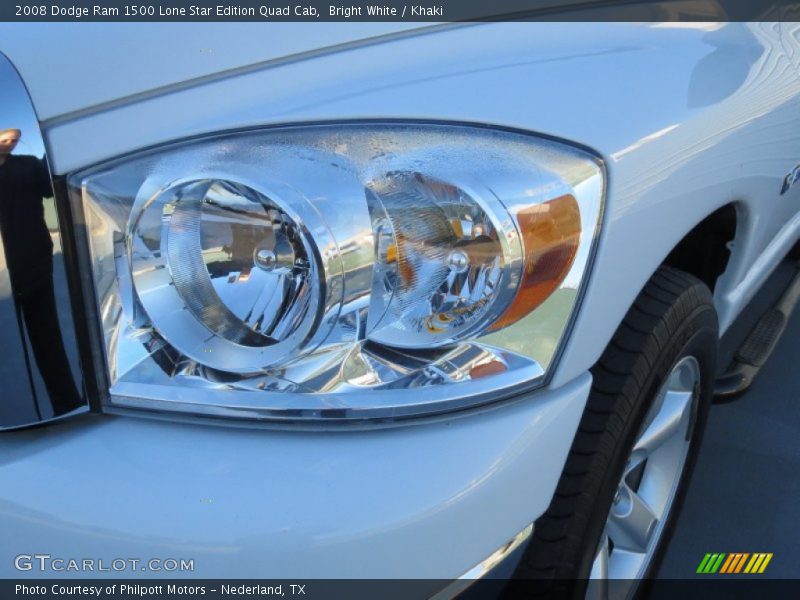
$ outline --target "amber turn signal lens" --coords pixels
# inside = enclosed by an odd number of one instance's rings
[[[560,285],[572,267],[579,245],[581,230],[581,221],[578,203],[572,195],[563,195],[548,202],[526,208],[518,213],[518,221],[523,242],[524,260],[524,269],[517,294],[509,307],[490,328],[492,332],[515,323],[542,304]]]

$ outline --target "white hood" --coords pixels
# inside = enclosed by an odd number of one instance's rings
[[[176,23],[1,23],[0,28],[0,50],[8,56],[20,72],[28,87],[40,119],[47,120],[78,111],[84,111],[134,96],[237,70],[253,68],[270,61],[298,59],[308,55],[385,36],[391,36],[432,25],[427,23]]]

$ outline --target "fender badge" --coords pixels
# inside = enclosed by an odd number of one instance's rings
[[[786,193],[800,178],[800,163],[789,173],[784,179],[780,194],[782,195]]]

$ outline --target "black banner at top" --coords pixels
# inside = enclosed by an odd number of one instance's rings
[[[401,22],[521,21],[768,21],[800,19],[800,0],[662,0],[658,1],[634,0],[305,0],[11,0],[0,5],[0,20],[14,22],[70,21],[119,22],[269,22],[348,22],[352,21]]]

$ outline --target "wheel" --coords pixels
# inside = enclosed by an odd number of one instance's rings
[[[718,335],[717,318],[710,291],[703,282],[684,272],[663,267],[647,282],[593,370],[593,383],[588,401],[553,499],[546,513],[536,521],[533,538],[515,574],[516,582],[510,589],[535,595],[575,598],[630,598],[636,593],[640,580],[653,573],[681,503],[699,445],[712,398]]]

